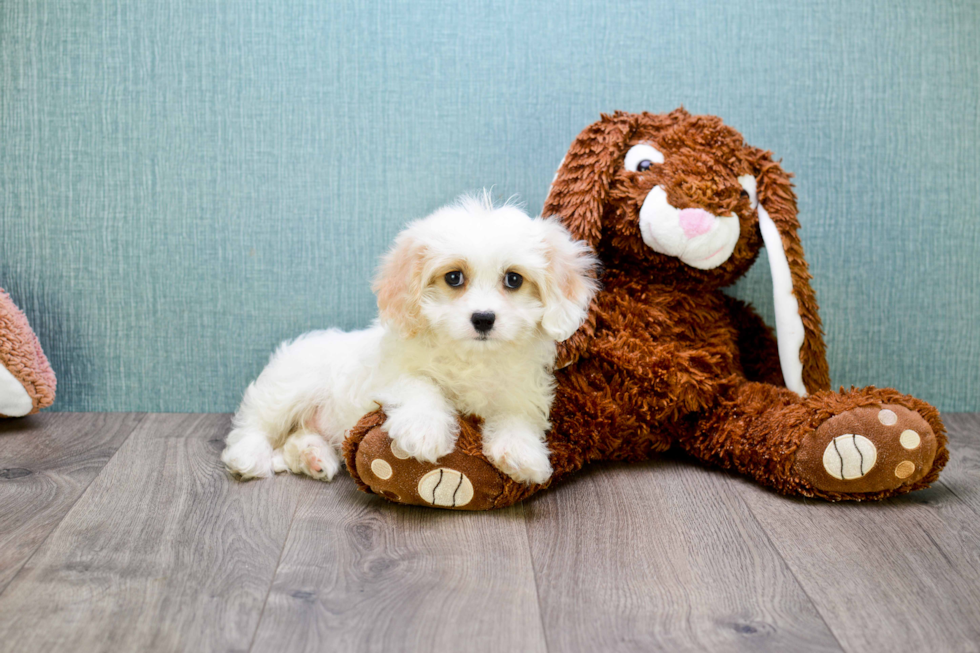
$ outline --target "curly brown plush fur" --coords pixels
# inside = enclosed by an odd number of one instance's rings
[[[555,481],[595,460],[641,460],[674,446],[712,465],[736,471],[782,493],[836,499],[879,499],[925,487],[936,479],[947,459],[945,430],[936,410],[925,402],[889,389],[864,388],[832,393],[815,296],[800,240],[795,196],[788,175],[768,152],[746,145],[741,135],[714,116],[693,116],[681,109],[665,115],[614,113],[587,127],[571,145],[549,194],[543,213],[560,217],[573,234],[596,249],[605,267],[603,285],[582,328],[560,347],[560,366],[549,441]],[[720,292],[747,272],[763,245],[758,212],[737,178],[748,175],[755,179],[759,202],[777,227],[787,261],[804,336],[799,352],[806,397],[786,389],[773,333],[749,306]],[[730,257],[714,269],[700,270],[646,245],[640,231],[640,210],[652,188],[660,186],[675,209],[698,208],[717,216],[737,215],[741,232]],[[457,508],[480,509],[509,505],[543,488],[521,485],[497,474],[493,491]],[[463,438],[450,468],[484,477],[486,461],[471,437]],[[624,168],[625,152],[638,143],[648,143],[664,154],[664,161],[639,172]],[[369,472],[369,455],[349,446],[349,470],[366,487],[377,489],[386,484]],[[393,480],[384,495],[401,502],[431,504],[407,482],[398,483],[398,461]],[[371,456],[388,448],[376,415],[367,417],[357,442],[372,442]],[[442,460],[431,470],[450,465]]]
[[[34,413],[51,405],[55,399],[56,380],[55,375],[25,315],[13,302],[8,294],[0,287],[0,364],[20,386],[13,389],[12,394],[17,393],[17,397],[10,396],[0,397],[0,407],[21,404],[19,412],[10,411],[12,416],[21,416]],[[7,417],[0,411],[0,417]],[[9,386],[6,391],[11,392]]]

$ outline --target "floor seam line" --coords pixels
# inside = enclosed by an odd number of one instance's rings
[[[0,597],[5,592],[44,545],[58,527],[71,512],[84,495],[88,492],[91,486],[101,475],[104,470],[128,441],[149,413],[128,413],[131,414],[138,414],[139,418],[116,449],[106,460],[102,467],[93,477],[72,503],[59,520],[45,535],[30,554],[22,563],[4,586],[0,588]]]
[[[265,610],[273,589],[283,557],[299,507],[302,500],[302,494],[298,494],[295,507],[291,517],[290,523],[279,554],[262,607],[260,611],[258,620],[247,651],[251,652],[253,648],[264,617]]]
[[[745,499],[741,489],[737,489],[736,493],[739,499],[763,534],[771,547],[775,551],[786,568],[815,611],[819,618],[835,641],[842,652],[846,653],[849,649],[845,648],[837,635],[827,621],[822,611],[817,603],[812,597],[792,567],[779,548],[772,539],[768,531],[759,520],[751,506]]]
[[[953,495],[959,502],[976,515],[980,516],[980,511],[974,508],[970,503],[966,501],[947,483],[941,478],[940,478],[935,481],[936,484],[940,485]]]
[[[539,621],[541,628],[545,646],[545,651],[550,652],[551,648],[547,630],[544,623],[543,612],[543,607],[537,573],[532,548],[530,543],[529,526],[525,502],[522,500],[520,503],[524,526],[525,540],[532,573],[532,579],[534,584],[536,601],[537,601]]]

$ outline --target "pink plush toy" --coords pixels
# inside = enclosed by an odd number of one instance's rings
[[[51,405],[54,400],[56,383],[55,375],[26,317],[17,307],[4,290],[0,287],[0,417],[19,417],[34,413]]]

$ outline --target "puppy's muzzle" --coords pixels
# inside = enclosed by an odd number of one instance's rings
[[[476,331],[482,335],[489,333],[493,328],[495,320],[495,313],[491,312],[476,312],[471,315],[471,322]]]

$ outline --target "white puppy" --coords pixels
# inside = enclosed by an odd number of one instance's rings
[[[266,477],[285,469],[329,481],[342,465],[339,452],[347,431],[380,403],[388,415],[383,427],[398,446],[418,460],[433,462],[455,449],[459,414],[475,414],[485,419],[482,434],[485,455],[502,471],[518,481],[541,483],[552,473],[545,437],[554,390],[553,370],[557,342],[568,338],[583,322],[596,287],[596,260],[587,246],[574,240],[557,221],[531,218],[514,205],[494,208],[485,193],[482,199],[465,198],[407,226],[381,264],[374,286],[378,298],[379,320],[368,329],[351,332],[332,330],[311,332],[279,347],[258,379],[248,386],[221,459],[240,478]]]

